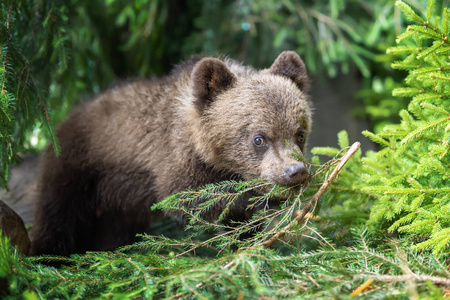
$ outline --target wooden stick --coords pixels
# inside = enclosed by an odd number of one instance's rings
[[[365,275],[355,275],[355,278],[360,278],[364,279],[370,276],[370,278],[374,278],[375,281],[392,282],[397,282],[399,281],[404,282],[408,280],[415,282],[421,282],[430,281],[435,284],[445,286],[450,286],[450,279],[448,278],[435,276],[425,275],[419,275],[412,273],[408,275],[377,275],[373,274]]]
[[[367,288],[370,284],[374,282],[374,280],[372,279],[368,279],[365,283],[361,285],[350,294],[351,297],[354,297],[358,295]]]
[[[281,238],[291,229],[294,224],[300,222],[310,210],[317,202],[322,195],[334,180],[340,172],[346,163],[360,147],[360,142],[355,142],[346,153],[340,160],[338,164],[330,175],[325,181],[313,197],[309,201],[295,218],[287,225],[280,231],[267,240],[258,244],[266,247],[270,247],[273,243]]]

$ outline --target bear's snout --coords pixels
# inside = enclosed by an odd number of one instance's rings
[[[302,182],[306,179],[308,175],[308,171],[303,163],[292,165],[291,165],[285,168],[284,171],[288,184],[292,184],[291,185]]]

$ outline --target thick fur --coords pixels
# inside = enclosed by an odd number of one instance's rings
[[[153,204],[176,192],[230,179],[252,179],[261,177],[278,184],[294,184],[305,177],[286,177],[286,167],[299,164],[289,156],[292,150],[286,143],[303,151],[304,143],[296,138],[300,127],[306,135],[310,132],[311,116],[310,104],[304,91],[308,83],[306,69],[300,57],[293,52],[283,52],[269,69],[258,71],[229,59],[195,58],[179,66],[170,76],[155,80],[135,82],[111,89],[98,96],[94,101],[83,104],[73,111],[65,122],[60,125],[57,132],[61,146],[61,155],[56,158],[51,147],[42,156],[34,226],[32,233],[32,254],[56,254],[65,255],[93,250],[108,250],[133,241],[136,233],[143,232],[153,217],[150,208]],[[231,213],[234,219],[248,219],[252,212],[246,211],[244,199]],[[254,146],[255,134],[262,134],[267,142],[262,146]],[[208,219],[215,219],[226,203],[209,213]],[[183,221],[184,216],[164,212]]]

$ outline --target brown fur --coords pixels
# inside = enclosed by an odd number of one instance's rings
[[[305,178],[305,168],[289,156],[292,149],[286,145],[286,141],[303,151],[304,142],[296,139],[299,128],[307,135],[310,131],[311,117],[310,105],[306,95],[301,89],[307,86],[308,77],[302,60],[293,52],[283,52],[269,69],[258,71],[229,59],[221,60],[214,58],[194,59],[177,68],[172,75],[156,80],[135,82],[109,90],[74,110],[57,131],[61,146],[61,155],[57,158],[50,147],[42,157],[35,221],[32,234],[32,254],[67,254],[89,250],[105,250],[132,242],[136,233],[142,232],[153,218],[150,208],[154,203],[178,191],[198,188],[206,184],[231,179],[252,179],[261,177],[278,184],[293,184]],[[246,199],[244,199],[231,211],[232,218],[247,219],[252,213],[245,210]],[[255,134],[264,136],[266,143],[262,146],[255,146]],[[213,220],[223,208],[224,203],[205,217]],[[182,215],[171,214],[182,220]]]

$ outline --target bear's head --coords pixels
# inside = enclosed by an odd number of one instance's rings
[[[302,182],[308,175],[305,165],[292,157],[293,150],[304,151],[311,124],[311,108],[306,92],[310,83],[304,63],[295,52],[282,52],[269,69],[258,71],[242,66],[231,60],[224,61],[214,58],[204,58],[195,64],[191,74],[191,104],[189,114],[189,126],[193,145],[203,160],[216,168],[235,173],[246,180],[262,178],[274,183],[284,185],[292,185]]]

